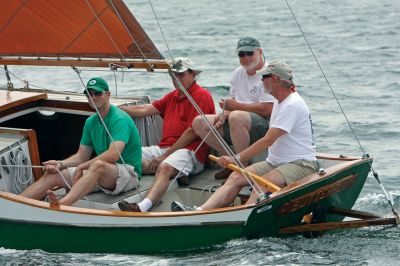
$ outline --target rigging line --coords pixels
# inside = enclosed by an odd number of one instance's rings
[[[181,83],[170,69],[169,74],[172,80],[176,82],[179,88],[185,95],[202,118],[206,123],[209,130],[213,132],[214,136],[216,137],[227,153],[234,161],[236,165],[240,166],[241,172],[248,182],[249,184],[261,199],[265,194],[260,187],[257,182],[255,182],[241,162],[233,152],[232,150],[219,134],[216,129],[206,117],[204,113]]]
[[[156,20],[159,28],[161,32],[162,36],[167,47],[169,53],[171,57],[172,60],[174,58],[170,49],[167,41],[162,28],[160,22],[159,24],[159,20],[152,3],[151,0],[149,0],[149,3],[151,7]]]
[[[8,73],[10,74],[17,79],[23,83],[25,83],[26,85],[27,81],[22,79],[12,72],[7,68]],[[44,90],[50,90],[43,87],[29,83],[30,86],[38,88]],[[3,69],[7,69],[5,67],[1,66]]]
[[[99,119],[101,122],[107,134],[110,138],[111,143],[113,143],[114,147],[116,150],[120,159],[121,159],[123,166],[124,164],[125,169],[130,176],[133,183],[138,192],[138,193],[142,200],[144,199],[139,189],[139,185],[138,183],[133,177],[128,170],[126,166],[125,160],[124,160],[120,151],[115,143],[113,138],[105,123],[103,118],[101,116],[99,111],[85,85],[78,69],[74,67],[71,68],[76,72],[76,73],[81,82],[81,83],[84,88],[84,90],[87,94],[89,101],[93,103],[92,105],[98,115]]]
[[[96,19],[99,23],[109,38],[113,45],[124,61],[126,61],[126,59],[121,51],[118,47],[114,40],[113,39],[111,35],[103,23],[100,18],[95,11],[91,5],[88,0],[85,1],[94,15]]]
[[[44,166],[30,165],[6,165],[2,164],[3,167],[7,167],[22,168],[31,168],[29,169],[38,168],[42,169],[46,168]],[[68,188],[70,190],[72,189],[71,185],[68,183],[66,179],[61,170],[60,170],[56,168],[54,169],[57,171],[61,178]],[[85,196],[83,196],[84,199],[88,201],[91,201]]]
[[[148,60],[148,59],[142,50],[139,45],[136,41],[136,40],[132,35],[128,28],[117,9],[115,7],[113,0],[109,0],[114,10],[114,11],[117,15],[125,29],[127,33],[128,33],[132,40],[135,44],[143,58],[146,63],[148,64],[150,70],[151,69],[153,68],[151,64]],[[161,57],[161,54],[160,55]]]
[[[195,161],[194,163],[195,158],[193,158],[197,152],[204,143],[206,139],[211,132],[212,131],[209,131],[206,136],[194,151],[193,154],[189,151],[190,158],[186,161],[185,165],[181,168],[179,172],[169,184],[167,188],[167,191],[173,182],[174,183],[177,178],[179,178],[183,170],[185,169],[189,162],[190,161],[192,160],[195,167]]]
[[[290,5],[287,0],[285,0],[289,10],[297,25],[308,47],[311,52],[313,57],[321,72],[335,99],[350,128],[352,133],[358,144],[364,156],[362,157],[369,157],[366,153],[354,130],[351,124],[340,103],[340,102],[331,86],[329,81],[318,60],[301,27]],[[398,213],[396,210],[385,189],[379,178],[378,174],[374,169],[372,165],[371,161],[369,161],[370,168],[372,171],[375,178],[383,191],[388,202],[391,207],[392,211],[396,218],[398,225],[400,222],[400,218]]]
[[[353,135],[358,143],[359,146],[362,151],[363,155],[366,155],[366,153],[357,136],[357,135],[353,129],[352,125],[342,107],[339,100],[334,91],[328,79],[319,62],[317,58],[302,29],[292,9],[287,0],[285,0],[286,3],[303,37],[309,49],[325,80],[333,95],[335,99],[351,130]]]

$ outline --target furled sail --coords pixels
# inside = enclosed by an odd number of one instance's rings
[[[168,68],[168,64],[164,61],[162,56],[153,43],[122,0],[59,0],[55,1],[41,0],[9,0],[0,2],[0,64],[37,65],[82,66],[107,67],[111,62],[125,66],[151,69],[156,68]]]

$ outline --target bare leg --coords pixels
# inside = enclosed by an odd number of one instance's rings
[[[207,135],[209,133],[209,129],[206,123],[203,119],[202,117],[198,116],[193,120],[192,127],[193,129],[196,134],[202,139],[204,139]],[[225,151],[218,140],[214,135],[213,133],[210,133],[207,138],[205,142],[211,147],[218,151],[221,154],[226,155]],[[212,123],[213,123],[215,115],[206,115],[207,119]],[[217,129],[218,132],[222,137],[223,133],[223,128],[221,127]]]
[[[31,185],[20,194],[21,195],[30,198],[39,200],[43,199],[46,195],[47,190],[49,190],[55,187],[56,186],[67,188],[67,186],[63,180],[58,173],[54,174],[50,174],[46,171],[43,176],[37,181]],[[62,174],[66,177],[67,181],[71,181],[68,170],[64,169],[63,171],[62,169]]]
[[[59,205],[70,205],[72,204],[93,190],[97,183],[103,187],[111,190],[115,189],[116,183],[116,179],[118,175],[118,169],[116,165],[105,162],[106,161],[96,160],[91,164],[89,168],[82,176],[74,185],[66,196],[59,201]]]
[[[150,161],[148,160],[146,160],[142,159],[142,173],[145,174],[155,174],[155,172],[151,171],[150,172],[149,165]]]
[[[167,163],[161,163],[157,169],[155,177],[155,181],[153,183],[146,197],[152,201],[153,207],[159,201],[166,191],[168,187],[170,178],[178,173],[178,171]]]
[[[50,190],[49,190],[46,192],[47,194],[50,205],[60,205],[59,202],[59,200],[57,196],[54,191]]]
[[[249,113],[244,111],[232,111],[229,116],[230,134],[234,148],[235,152],[238,153],[249,147],[250,143],[250,137],[251,121],[251,117]],[[249,165],[247,161],[241,163],[245,166]]]
[[[240,192],[241,188],[249,184],[247,180],[240,174],[234,171],[229,177],[223,186],[216,191],[201,207],[203,210],[207,210],[215,208],[223,207],[227,206],[232,203],[236,196]],[[251,166],[246,168],[249,172],[253,172],[256,170]]]

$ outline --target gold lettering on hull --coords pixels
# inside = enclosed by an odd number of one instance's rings
[[[353,174],[348,176],[333,183],[325,186],[314,191],[308,194],[301,196],[283,204],[277,211],[277,215],[284,215],[291,212],[295,211],[311,204],[319,201],[352,186],[355,183],[357,175]]]

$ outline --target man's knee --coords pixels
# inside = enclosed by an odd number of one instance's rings
[[[242,174],[236,172],[232,172],[226,182],[227,185],[229,185],[237,187],[241,187],[247,184],[244,183],[246,183],[244,178]]]
[[[97,177],[97,178],[102,175],[103,175],[106,170],[107,163],[105,161],[101,160],[95,160],[90,166],[88,170],[89,172],[93,173],[93,175]]]
[[[177,171],[175,168],[170,165],[166,163],[162,163],[157,167],[156,174],[156,178],[162,177],[163,178],[168,178],[168,179],[174,175]]]
[[[229,115],[229,116],[228,120],[231,127],[231,128],[235,128],[235,126],[237,126],[244,125],[248,127],[251,126],[251,120],[250,115],[248,112],[242,111],[232,111]]]
[[[196,116],[192,123],[192,127],[194,131],[196,134],[200,134],[204,131],[205,125],[205,123],[202,117],[201,116],[197,116],[197,118]]]

